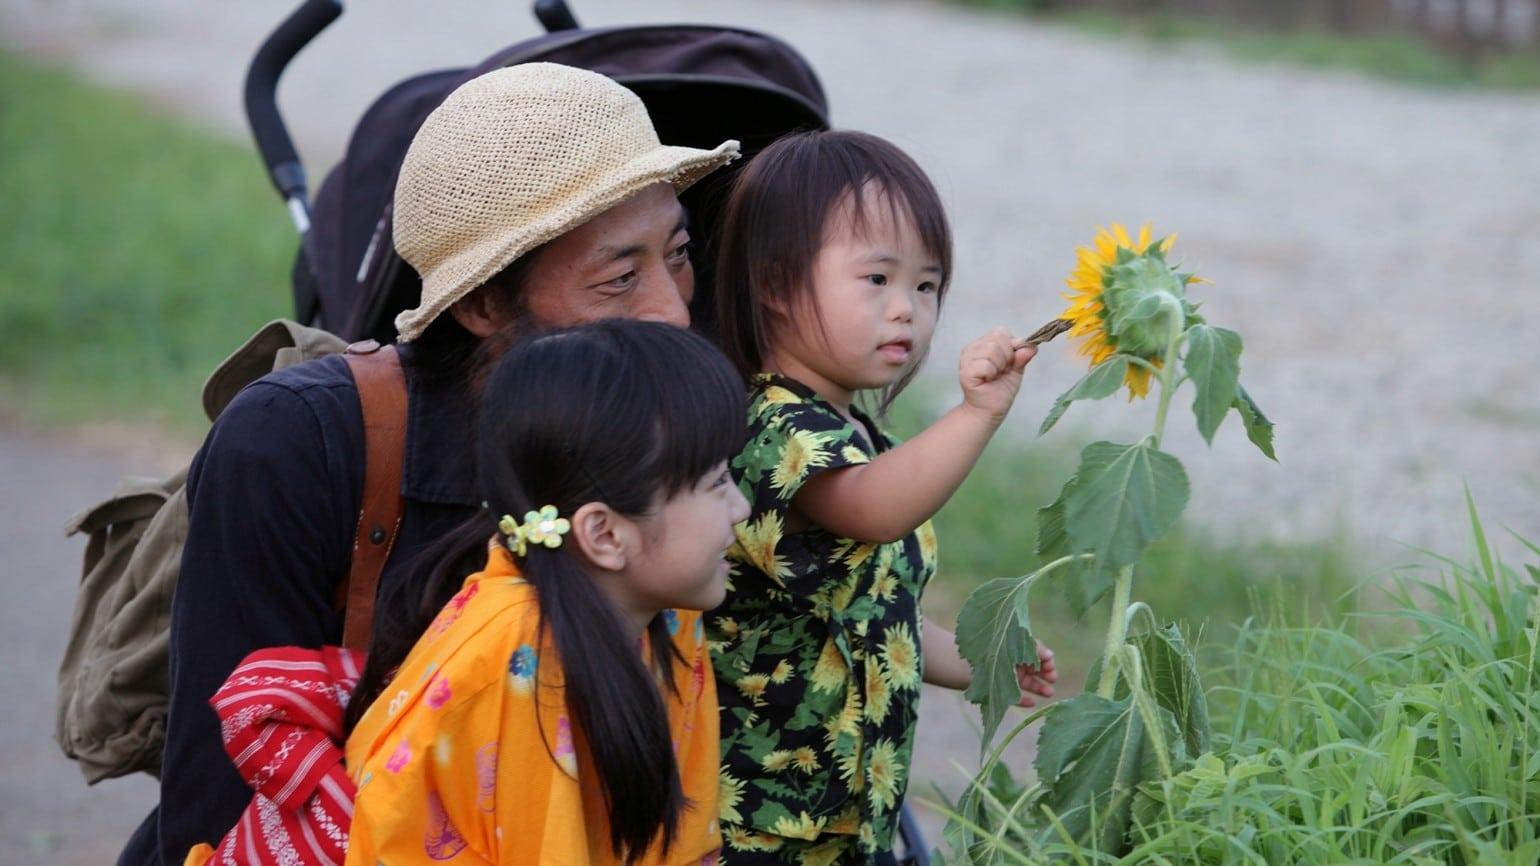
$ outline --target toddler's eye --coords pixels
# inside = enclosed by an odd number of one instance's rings
[[[886,286],[888,282],[887,276],[883,274],[870,274],[864,277],[874,285],[879,287]]]

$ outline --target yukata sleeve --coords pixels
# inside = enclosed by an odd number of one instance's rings
[[[802,397],[774,384],[757,397],[750,423],[749,442],[734,464],[742,491],[751,504],[751,517],[738,528],[741,556],[788,591],[798,595],[811,594],[820,588],[817,566],[818,552],[802,549],[796,536],[788,531],[793,500],[810,479],[834,470],[871,462],[869,451],[854,427],[830,407]]]

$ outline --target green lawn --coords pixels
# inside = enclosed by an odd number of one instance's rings
[[[28,419],[49,425],[107,418],[157,422],[190,431],[202,423],[198,397],[204,375],[264,321],[290,313],[288,272],[297,240],[251,146],[216,137],[166,116],[140,99],[83,84],[70,76],[0,53],[0,259],[0,376]]]
[[[1032,15],[1035,19],[1115,38],[1138,37],[1157,44],[1195,43],[1212,45],[1230,56],[1249,61],[1278,61],[1316,67],[1346,70],[1422,86],[1533,89],[1540,87],[1540,52],[1510,51],[1467,60],[1407,34],[1342,35],[1316,30],[1272,32],[1249,28],[1218,18],[1171,12],[1127,13],[1095,8],[1074,8],[1048,12],[1042,0],[952,0],[958,3],[1011,13]]]

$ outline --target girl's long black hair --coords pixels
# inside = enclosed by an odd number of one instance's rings
[[[366,668],[349,706],[348,730],[387,686],[388,679],[469,574],[483,569],[498,519],[553,505],[565,517],[587,502],[600,501],[624,515],[643,516],[736,453],[745,437],[745,396],[742,381],[726,358],[703,337],[667,324],[612,320],[546,333],[514,345],[494,366],[483,391],[477,448],[479,482],[488,506],[415,559],[408,575],[380,599]],[[618,613],[567,546],[551,550],[534,544],[520,561],[523,576],[536,588],[542,634],[548,634],[560,659],[568,713],[583,734],[607,805],[613,850],[629,862],[643,855],[657,838],[668,849],[685,804],[663,699],[635,644],[626,640]],[[671,662],[677,654],[661,616],[648,625],[648,638],[666,687],[674,688]]]

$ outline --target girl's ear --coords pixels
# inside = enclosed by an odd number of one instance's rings
[[[635,528],[632,522],[602,502],[590,502],[579,507],[572,516],[569,541],[576,544],[583,558],[595,567],[607,571],[621,571],[626,567],[629,554],[636,549]]]

